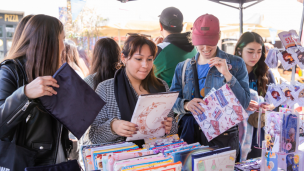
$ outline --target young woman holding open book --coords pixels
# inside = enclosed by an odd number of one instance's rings
[[[153,73],[153,63],[156,53],[156,45],[150,40],[147,37],[135,34],[130,34],[125,43],[122,51],[120,68],[116,73],[113,79],[111,79],[104,81],[98,85],[95,91],[106,103],[96,118],[89,131],[89,139],[94,144],[123,140],[127,137],[132,137],[138,130],[137,125],[130,122],[137,102],[138,96],[140,95],[152,93],[167,92],[169,91],[168,85],[162,80],[156,78]],[[177,133],[177,124],[174,119],[174,113],[170,111],[167,118],[161,123],[165,129],[167,134],[173,134]],[[144,144],[143,140],[133,142],[140,146]]]

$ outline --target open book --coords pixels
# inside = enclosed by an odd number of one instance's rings
[[[156,137],[160,137],[165,135],[165,130],[162,126],[161,122],[165,120],[164,119],[168,115],[172,108],[177,98],[179,93],[177,92],[165,92],[163,93],[152,94],[140,95],[139,97],[132,117],[131,122],[137,124],[138,126],[139,131],[131,137],[127,137],[126,141],[130,141],[151,138]]]

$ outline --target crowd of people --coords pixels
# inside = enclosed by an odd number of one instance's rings
[[[58,93],[51,87],[60,87],[52,76],[64,62],[68,63],[75,71],[106,103],[88,130],[78,142],[78,146],[85,144],[94,144],[114,142],[131,137],[138,131],[137,125],[130,122],[138,97],[143,94],[178,91],[179,95],[172,109],[162,122],[167,134],[177,134],[188,143],[198,142],[203,145],[223,147],[229,146],[237,151],[238,157],[241,150],[239,126],[234,126],[209,142],[192,115],[205,111],[199,103],[207,104],[202,100],[213,88],[218,89],[227,83],[243,107],[243,108],[254,113],[250,115],[247,122],[255,128],[252,134],[251,150],[247,158],[261,157],[261,150],[254,148],[257,144],[257,119],[258,113],[254,112],[261,108],[265,110],[276,110],[272,105],[264,104],[260,106],[256,101],[251,100],[250,91],[256,91],[258,95],[265,97],[268,83],[276,83],[273,73],[264,62],[266,55],[266,47],[261,36],[253,32],[246,32],[239,38],[233,55],[220,50],[217,45],[221,37],[220,22],[217,17],[210,14],[205,14],[197,18],[193,25],[192,32],[182,33],[183,23],[183,15],[179,9],[170,7],[163,10],[160,16],[160,32],[162,36],[152,39],[146,35],[136,34],[128,34],[122,50],[112,38],[103,38],[97,41],[91,59],[84,55],[72,41],[65,41],[64,25],[57,19],[46,15],[30,15],[23,18],[16,29],[11,48],[5,59],[1,64],[0,73],[0,141],[12,141],[19,129],[25,134],[25,141],[20,145],[36,152],[35,166],[56,164],[66,161],[72,148],[77,149],[70,140],[68,130],[46,112],[37,98],[44,96],[54,96]],[[138,145],[143,145],[142,139],[134,142]]]

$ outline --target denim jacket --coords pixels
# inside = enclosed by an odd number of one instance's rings
[[[227,83],[230,84],[230,87],[241,104],[245,110],[248,106],[250,101],[249,80],[247,71],[246,66],[242,58],[232,55],[226,53],[218,48],[217,49],[216,56],[226,60],[227,64],[229,64],[233,67],[228,71],[233,75],[230,82],[226,82],[224,77],[214,66],[210,68],[206,78],[205,85],[205,94],[208,94],[212,88],[218,89]],[[184,102],[192,100],[192,91],[194,87],[194,80],[193,71],[191,65],[191,61],[189,61],[186,68],[184,82],[185,80],[185,85],[182,90],[182,72],[185,61],[178,63],[175,72],[170,90],[171,91],[179,91],[179,95],[173,107],[173,111],[179,115],[179,122],[183,115],[189,113],[185,111],[184,106]],[[195,60],[197,60],[200,54],[196,53]]]

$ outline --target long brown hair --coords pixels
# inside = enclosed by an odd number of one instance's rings
[[[254,32],[245,32],[239,39],[235,47],[235,53],[234,55],[242,57],[243,48],[248,44],[252,42],[255,42],[260,44],[261,46],[262,44],[262,52],[261,57],[254,67],[253,72],[256,77],[257,77],[258,81],[258,94],[262,96],[265,96],[266,94],[266,89],[268,82],[267,74],[268,72],[268,67],[264,61],[265,61],[265,48],[262,37],[258,34]]]
[[[12,43],[10,51],[14,51],[13,50],[16,46],[18,42],[25,27],[28,22],[34,15],[28,15],[23,18],[22,19],[17,26],[12,39]]]
[[[63,51],[62,50],[61,61],[63,63],[67,62],[68,63],[73,62],[79,67],[80,67],[79,64],[79,56],[78,51],[76,46],[67,42],[65,42],[65,47]]]
[[[119,61],[121,50],[119,46],[113,39],[109,38],[103,38],[99,40],[95,44],[94,48],[92,61],[90,70],[90,74],[95,74],[93,80],[94,86],[94,90],[96,89],[99,83],[103,81],[114,77],[116,71],[116,67],[115,66]]]
[[[53,75],[59,67],[60,61],[59,42],[58,36],[63,32],[63,24],[59,20],[54,17],[49,16],[39,14],[41,15],[36,15],[31,18],[26,25],[16,46],[9,54],[7,58],[10,59],[15,59],[21,57],[26,56],[26,60],[25,68],[28,79],[29,83],[37,77],[42,76]]]
[[[150,46],[149,47],[154,60],[155,57],[157,52],[157,47],[154,42],[148,39],[147,37],[138,35],[133,35],[128,37],[124,44],[124,47],[122,51],[124,57],[127,58],[131,58],[136,51],[139,50],[140,53],[141,51],[142,46],[146,44],[146,45]],[[161,84],[155,76],[154,73],[154,67],[153,67],[150,72],[144,80],[142,80],[141,85],[145,90],[149,92],[149,85],[151,85],[156,88],[159,86],[161,86]],[[121,67],[121,66],[122,65],[118,66]]]

